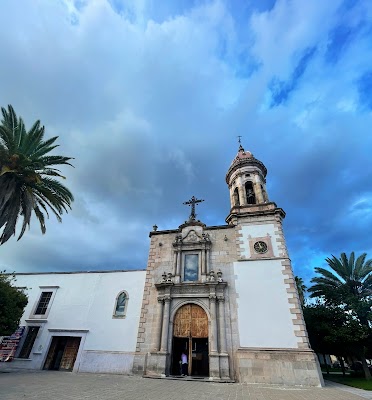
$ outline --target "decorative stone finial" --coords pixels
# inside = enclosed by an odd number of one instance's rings
[[[215,281],[216,277],[215,279],[215,274],[213,270],[212,269],[209,273],[209,281],[211,282]]]

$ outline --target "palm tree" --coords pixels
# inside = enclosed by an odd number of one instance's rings
[[[366,261],[367,254],[363,252],[355,261],[355,255],[352,251],[349,257],[343,252],[339,259],[332,255],[332,258],[327,258],[326,261],[330,269],[326,269],[318,267],[314,269],[320,276],[315,277],[310,281],[315,284],[307,290],[311,293],[310,297],[315,297],[322,298],[327,305],[339,306],[351,315],[355,315],[365,329],[370,332],[369,320],[371,316],[372,294],[372,259]],[[356,350],[362,363],[366,379],[371,379],[371,375],[369,371],[365,358],[365,348],[362,340]]]
[[[304,283],[303,279],[301,277],[295,276],[295,282],[296,284],[299,297],[301,306],[304,306],[305,300],[305,295],[307,288]]]
[[[46,232],[45,219],[45,214],[49,217],[48,209],[52,211],[60,223],[63,212],[70,210],[74,195],[54,177],[65,179],[55,165],[72,165],[68,162],[73,158],[69,157],[47,155],[55,148],[59,146],[55,144],[57,137],[43,141],[45,127],[40,125],[40,121],[36,121],[27,133],[23,120],[17,117],[13,107],[9,105],[8,110],[1,108],[3,118],[0,125],[0,228],[2,232],[0,238],[0,245],[4,244],[16,231],[16,225],[19,217],[24,218],[18,240],[23,236],[26,227],[30,225],[31,216],[33,211],[39,221],[42,233]]]
[[[317,267],[315,270],[320,276],[315,277],[310,281],[315,284],[307,290],[311,293],[310,297],[320,297],[327,303],[333,304],[348,303],[352,303],[369,300],[372,295],[372,260],[366,260],[367,254],[363,252],[355,261],[355,253],[351,252],[349,259],[346,254],[342,253],[339,259],[332,255],[332,258],[325,258],[330,269]]]

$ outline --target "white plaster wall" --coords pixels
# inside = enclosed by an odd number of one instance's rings
[[[235,282],[237,294],[238,320],[240,341],[240,347],[286,348],[297,348],[297,338],[294,333],[294,328],[289,304],[280,260],[258,260],[256,261],[243,261],[234,263]]]
[[[279,256],[278,242],[276,242],[275,225],[273,224],[262,224],[260,225],[246,225],[241,227],[241,231],[243,235],[243,244],[241,244],[242,256],[249,258],[251,257],[249,245],[249,235],[252,238],[265,237],[270,234],[273,249],[273,253],[275,257]]]
[[[40,325],[40,330],[32,351],[29,360],[15,360],[18,366],[29,368],[42,368],[51,340],[52,336],[82,336],[79,352],[82,356],[88,350],[96,350],[102,352],[114,352],[131,353],[135,351],[146,271],[122,271],[122,272],[54,274],[40,274],[18,275],[16,285],[20,287],[26,287],[29,300],[19,325]],[[45,323],[40,324],[38,319],[32,318],[32,311],[39,298],[42,291],[49,290],[38,286],[58,286],[55,296]],[[118,319],[112,317],[114,311],[116,296],[125,289],[129,296],[126,317]],[[104,365],[104,360],[109,358],[102,357],[101,371],[111,367]],[[78,356],[74,370],[78,369],[80,361]],[[49,331],[49,329],[60,330],[60,332]]]
[[[95,286],[95,294],[88,315],[89,326],[94,335],[88,335],[85,346],[85,350],[98,350],[125,351],[134,352],[136,348],[136,343],[140,316],[145,278],[146,271],[137,271],[118,274],[101,274]],[[127,291],[129,298],[125,318],[112,318],[116,297],[123,290]]]

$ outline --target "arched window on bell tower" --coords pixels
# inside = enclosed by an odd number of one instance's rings
[[[238,188],[235,188],[233,195],[234,206],[238,206],[240,205],[239,194]]]
[[[247,181],[245,184],[245,188],[246,198],[247,204],[256,204],[256,197],[254,192],[253,185],[251,181]]]

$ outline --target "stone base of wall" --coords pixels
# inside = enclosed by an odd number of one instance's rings
[[[313,351],[309,349],[300,350],[294,349],[268,349],[246,348],[239,348],[235,354],[236,377],[238,382],[252,383],[277,384],[295,386],[295,385],[314,386],[324,386],[324,383],[317,357]]]
[[[19,359],[15,358],[10,361],[4,362],[0,362],[0,371],[23,370],[22,369],[26,370],[39,369],[40,369],[40,367],[33,364],[31,359]]]
[[[167,371],[167,359],[169,354],[165,352],[150,352],[147,356],[146,369],[145,367],[144,375],[149,376],[163,376],[168,375],[169,371]]]
[[[90,350],[88,351],[83,351],[78,368],[78,372],[101,373],[109,373],[129,375],[132,374],[133,363],[134,357],[134,353],[122,352],[98,351]]]

